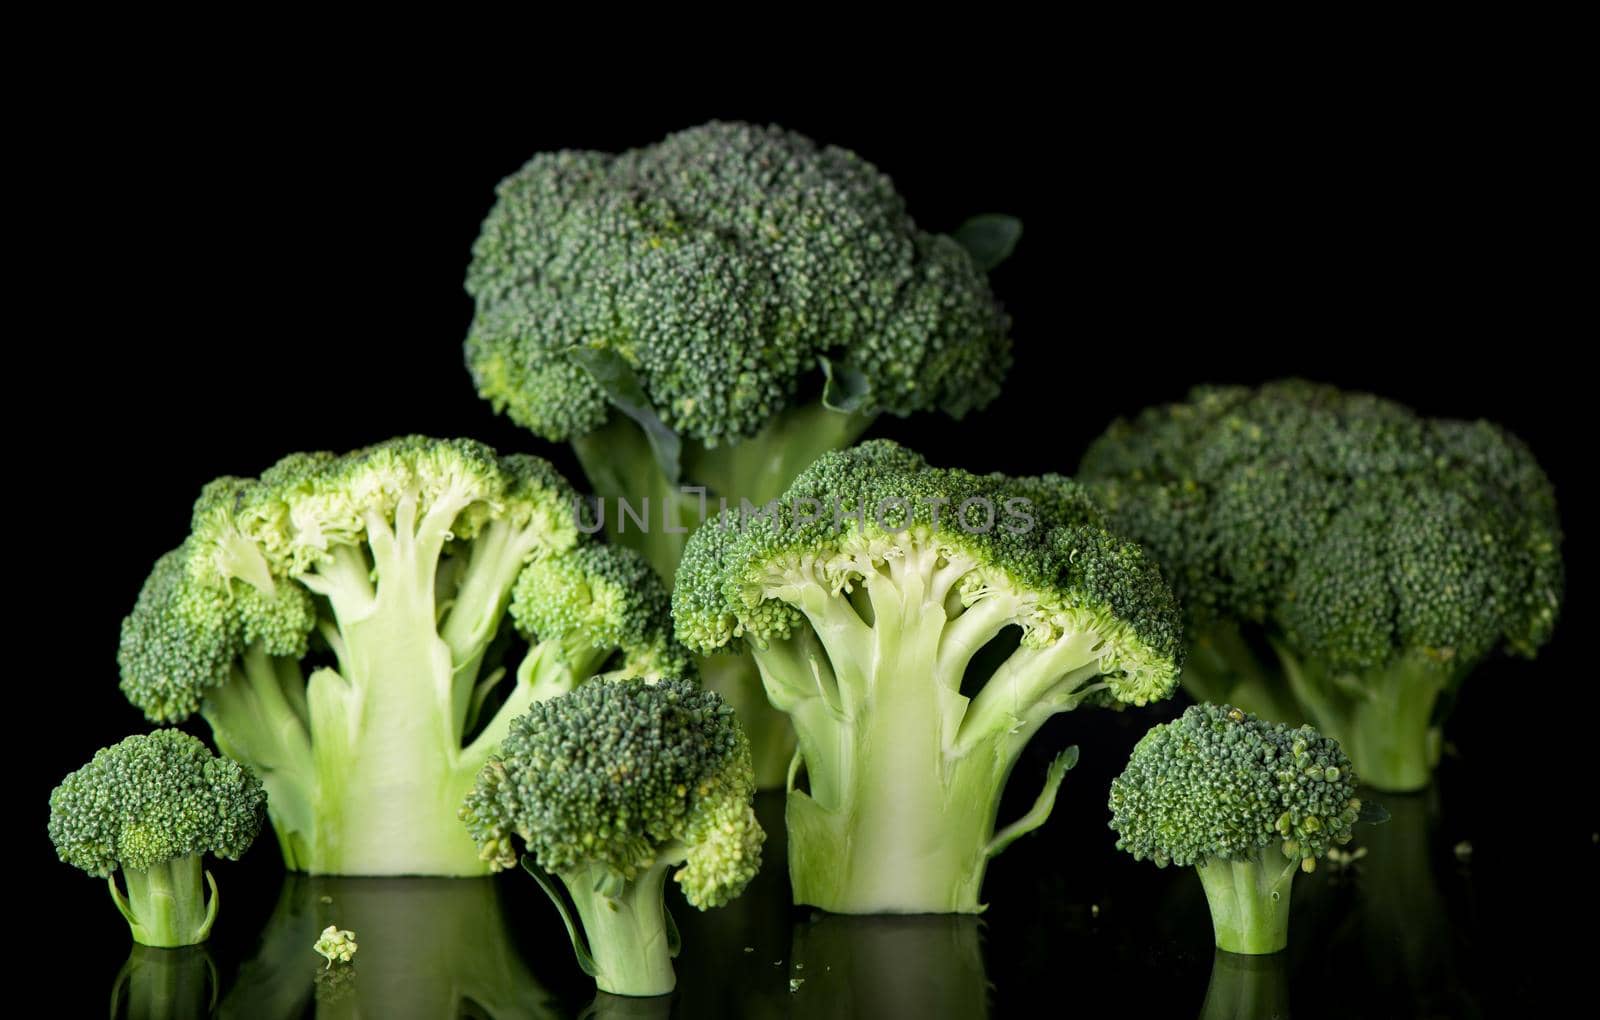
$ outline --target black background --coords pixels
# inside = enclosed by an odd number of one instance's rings
[[[154,558],[183,539],[193,495],[217,474],[253,474],[294,449],[345,449],[404,432],[465,435],[547,456],[576,480],[572,457],[497,418],[474,396],[459,350],[472,307],[461,286],[469,249],[496,182],[540,148],[626,148],[711,117],[773,121],[860,152],[894,177],[922,225],[947,231],[973,212],[1008,211],[1025,220],[1025,240],[993,282],[1015,318],[1016,365],[1002,400],[966,420],[884,419],[873,432],[910,442],[937,462],[1018,473],[1068,471],[1106,421],[1205,382],[1251,382],[1296,374],[1383,393],[1434,415],[1493,418],[1527,439],[1556,483],[1568,532],[1569,593],[1563,623],[1537,664],[1493,660],[1466,687],[1451,725],[1434,859],[1449,870],[1453,842],[1469,837],[1477,848],[1469,876],[1451,870],[1453,903],[1471,903],[1447,953],[1452,980],[1492,1015],[1569,979],[1536,931],[1540,915],[1594,904],[1593,795],[1584,732],[1592,730],[1591,436],[1592,226],[1582,215],[1578,134],[1534,84],[1510,91],[1498,79],[1367,81],[1357,74],[1314,86],[1200,79],[1145,100],[1120,87],[975,98],[963,81],[894,84],[837,101],[767,102],[731,81],[710,101],[662,98],[645,82],[614,102],[578,104],[550,85],[419,87],[357,79],[305,82],[289,72],[259,85],[154,73],[133,75],[53,123],[35,161],[46,189],[42,274],[61,287],[28,350],[51,367],[21,399],[53,408],[19,437],[31,479],[12,490],[23,560],[14,638],[34,652],[15,684],[39,699],[14,729],[31,742],[19,844],[39,905],[29,938],[72,934],[78,948],[58,952],[64,1016],[101,1010],[127,939],[101,885],[56,862],[43,828],[47,790],[98,748],[146,725],[116,692],[116,630]],[[1110,851],[1103,792],[1139,733],[1178,706],[1057,718],[1038,738],[1002,814],[1019,812],[1052,750],[1073,741],[1085,749],[1049,825],[1001,857],[991,875],[984,935],[993,1002],[1002,1016],[1066,978],[1073,1005],[1182,1016],[1198,1008],[1211,959],[1203,908],[1162,913],[1186,876],[1137,864]],[[1356,956],[1303,946],[1296,936],[1296,1011],[1308,1015],[1457,1013],[1435,995],[1364,976]],[[278,864],[269,838],[242,863],[218,869],[226,900],[214,948],[220,957],[247,949],[275,894]],[[536,972],[580,1005],[584,988],[545,904],[513,885],[513,918],[545,955]]]

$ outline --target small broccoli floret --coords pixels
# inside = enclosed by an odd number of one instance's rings
[[[238,859],[254,841],[263,823],[266,794],[260,781],[248,769],[213,754],[202,742],[177,730],[165,729],[131,737],[97,752],[89,763],[66,777],[50,796],[49,834],[61,860],[108,881],[111,895],[139,944],[156,947],[199,945],[208,938],[218,909],[217,885],[208,870],[203,875],[212,892],[208,903],[202,885],[202,856]],[[118,888],[115,874],[121,870],[127,894]]]
[[[1203,704],[1190,707],[1177,721],[1152,728],[1135,747],[1125,771],[1111,784],[1110,807],[1118,848],[1159,865],[1196,866],[1210,905],[1217,947],[1246,955],[1277,952],[1287,945],[1291,884],[1296,871],[1312,871],[1331,848],[1347,843],[1362,812],[1355,771],[1338,744],[1309,727],[1293,728],[1261,720],[1235,707]]]
[[[200,711],[223,752],[259,771],[269,791],[269,812],[289,868],[335,874],[482,874],[485,868],[455,820],[456,808],[511,720],[535,700],[561,693],[596,671],[648,678],[691,671],[687,653],[671,639],[668,594],[635,552],[591,547],[577,531],[575,494],[545,461],[525,456],[500,457],[479,442],[403,437],[342,456],[329,453],[291,454],[256,479],[222,478],[207,486],[195,506],[189,539],[158,561],[123,628],[119,653],[123,692],[155,722],[178,722]]]
[[[354,931],[342,929],[331,923],[320,934],[313,946],[315,952],[327,961],[325,969],[331,968],[335,962],[348,963],[353,960],[359,947]]]
[[[670,585],[688,533],[707,517],[706,504],[679,486],[703,487],[710,506],[767,503],[821,453],[851,444],[878,415],[938,411],[958,417],[992,402],[1010,365],[1009,321],[991,293],[985,272],[1015,241],[1016,222],[1008,220],[1004,250],[975,244],[973,254],[952,238],[919,230],[887,177],[856,155],[779,128],[710,122],[621,155],[570,151],[539,154],[501,183],[474,250],[465,285],[477,304],[465,355],[479,393],[499,411],[546,439],[573,442],[614,541],[641,550]],[[766,706],[749,660],[723,659],[705,678],[735,703],[750,732],[762,786],[779,786],[794,743],[785,720]],[[627,519],[622,502],[644,522]]]
[[[1148,409],[1131,422],[1115,422],[1085,456],[1081,474],[1117,522],[1158,557],[1189,612],[1191,652],[1183,683],[1200,699],[1229,701],[1285,723],[1310,722],[1342,743],[1369,782],[1382,790],[1409,791],[1426,786],[1441,745],[1440,725],[1462,679],[1496,649],[1531,657],[1552,633],[1562,596],[1561,534],[1551,485],[1524,444],[1490,424],[1425,419],[1388,400],[1292,380],[1260,387],[1197,388],[1186,403]]]
[[[1014,824],[995,831],[999,796],[1026,743],[1051,715],[1085,704],[1140,705],[1169,696],[1176,682],[1180,641],[1176,603],[1156,569],[1137,547],[1104,530],[1099,512],[1071,480],[1059,477],[1017,480],[930,467],[917,455],[890,442],[876,441],[825,456],[798,478],[771,515],[744,520],[732,512],[692,536],[673,597],[679,638],[699,653],[747,647],[754,652],[770,701],[791,716],[801,745],[790,775],[787,814],[791,876],[797,901],[844,913],[975,912],[987,860],[1046,819],[1075,749],[1056,759],[1035,809]]]
[[[677,954],[677,932],[663,902],[663,882],[670,871],[691,904],[702,909],[719,906],[738,895],[759,869],[763,834],[751,807],[754,790],[747,740],[728,706],[716,695],[679,679],[643,684],[600,679],[584,684],[570,694],[537,704],[513,723],[499,753],[489,760],[460,813],[483,858],[497,868],[510,867],[520,856],[562,912],[583,969],[607,992],[637,996],[666,994],[675,984],[671,958]],[[560,878],[579,918],[574,921],[559,890],[544,879],[545,872]]]

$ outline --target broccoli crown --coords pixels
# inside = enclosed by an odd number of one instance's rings
[[[1147,409],[1132,421],[1118,421],[1090,448],[1080,470],[1115,522],[1156,554],[1196,623],[1222,617],[1268,624],[1300,652],[1341,671],[1379,667],[1408,650],[1442,665],[1472,664],[1499,646],[1530,657],[1552,633],[1562,595],[1561,535],[1552,485],[1523,443],[1490,423],[1426,419],[1389,400],[1296,380],[1259,387],[1197,388],[1185,403]]]
[[[869,384],[865,407],[903,415],[936,407],[957,417],[994,399],[1009,364],[1009,323],[972,258],[954,239],[918,230],[888,178],[854,154],[775,127],[710,122],[621,155],[568,151],[540,154],[498,186],[496,203],[482,226],[465,283],[478,308],[465,346],[479,393],[518,423],[551,440],[565,440],[599,428],[611,414],[606,392],[570,352],[579,347],[615,354],[631,369],[656,417],[672,430],[711,446],[752,436],[811,385],[820,393],[819,357],[859,373]]]
[[[1200,865],[1214,858],[1238,861],[1253,859],[1261,849],[1277,842],[1290,860],[1314,860],[1325,856],[1330,847],[1347,842],[1361,811],[1353,768],[1338,744],[1307,725],[1297,729],[1266,721],[1227,705],[1192,705],[1178,720],[1152,728],[1136,745],[1124,772],[1111,784],[1111,828],[1118,833],[1117,848],[1159,864]]]
[[[509,611],[520,632],[531,639],[568,639],[584,650],[621,649],[623,670],[628,676],[652,678],[693,675],[694,667],[688,651],[673,638],[669,596],[664,583],[640,553],[618,546],[588,545],[531,562],[518,576]]]
[[[254,773],[232,761],[214,755],[200,740],[172,728],[131,736],[96,753],[90,762],[67,776],[51,793],[48,832],[61,860],[101,878],[120,868],[143,870],[170,860],[208,853],[235,860],[250,847],[263,825],[266,794]]]
[[[1115,700],[1140,704],[1171,694],[1181,656],[1180,621],[1175,599],[1152,560],[1138,546],[1107,530],[1100,510],[1078,484],[1058,475],[1018,479],[931,467],[919,455],[892,442],[881,439],[823,456],[796,479],[772,513],[747,518],[732,510],[690,537],[672,597],[679,636],[690,648],[703,653],[790,636],[802,615],[784,596],[800,580],[839,597],[888,560],[905,555],[907,541],[938,549],[940,560],[969,565],[955,588],[965,605],[998,591],[1017,599],[1024,646],[1045,646],[1066,631],[1096,631],[1108,647],[1101,664]]]
[[[596,679],[563,696],[537,704],[513,722],[498,754],[485,766],[461,813],[485,860],[503,868],[516,861],[515,835],[543,869],[558,874],[588,865],[599,865],[620,882],[634,880],[664,857],[685,859],[676,876],[691,903],[700,907],[720,905],[738,894],[758,870],[764,835],[752,811],[754,787],[748,743],[732,711],[717,695],[676,678],[648,683]]]
[[[124,694],[154,722],[177,722],[195,713],[208,689],[226,682],[233,662],[247,646],[258,642],[270,656],[303,657],[324,609],[307,579],[308,573],[328,564],[354,564],[357,574],[368,573],[376,546],[411,540],[432,516],[447,550],[463,551],[492,526],[505,525],[536,536],[529,562],[569,553],[580,542],[573,513],[575,494],[547,462],[527,455],[500,456],[474,441],[404,437],[346,454],[304,453],[289,455],[255,479],[225,477],[207,485],[196,504],[189,539],[158,561],[123,626],[119,657]],[[647,647],[627,649],[632,657],[682,655],[670,647],[661,608],[652,617],[638,591],[594,613],[615,634],[655,642]],[[518,600],[525,628],[534,621],[556,625],[557,613],[524,585]],[[612,562],[596,576],[622,577],[627,570]]]

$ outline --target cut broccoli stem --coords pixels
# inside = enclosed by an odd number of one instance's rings
[[[1303,707],[1308,721],[1339,742],[1349,756],[1361,781],[1379,790],[1394,793],[1414,792],[1428,787],[1438,757],[1441,738],[1435,711],[1440,696],[1461,678],[1465,671],[1445,666],[1421,651],[1402,655],[1386,666],[1358,673],[1334,671],[1301,661],[1281,644],[1276,646],[1290,688]]]
[[[1216,946],[1231,953],[1255,955],[1279,952],[1287,947],[1291,885],[1301,863],[1285,856],[1275,843],[1261,849],[1256,860],[1237,861],[1215,858],[1196,867],[1206,893],[1214,928]]]
[[[676,985],[672,960],[678,950],[677,933],[665,908],[663,890],[666,873],[681,860],[660,859],[641,875],[617,888],[616,878],[601,865],[590,864],[562,873],[561,877],[582,920],[582,932],[598,989],[618,995],[643,997],[669,994]],[[582,960],[583,946],[577,946]]]
[[[1241,955],[1219,949],[1214,955],[1210,981],[1199,1020],[1271,1020],[1290,1017],[1290,980],[1287,955],[1282,953],[1251,956]]]
[[[144,946],[167,948],[198,945],[207,939],[215,919],[218,905],[216,886],[209,872],[203,871],[199,854],[170,859],[146,869],[123,868],[126,896],[117,887],[115,874],[108,878],[111,896],[130,926],[134,940]],[[209,901],[204,890],[207,885],[210,889]]]
[[[159,949],[136,944],[116,978],[111,995],[110,1017],[131,1020],[202,1020],[214,1014],[218,990],[218,977],[215,965],[208,952],[201,946]]]
[[[941,558],[937,549],[917,549],[889,562],[890,577],[868,585],[874,624],[869,628],[844,599],[815,598],[801,603],[821,646],[804,637],[757,651],[770,698],[788,711],[798,731],[807,790],[791,784],[786,813],[790,870],[795,900],[841,914],[976,912],[987,862],[1011,841],[1045,821],[1061,778],[1076,756],[1053,763],[1037,808],[996,838],[996,813],[1010,772],[1029,739],[1050,715],[1071,704],[1095,672],[1097,636],[1071,634],[1044,648],[1020,648],[1000,667],[969,706],[958,693],[967,655],[941,659],[941,639],[948,625],[934,564]]]

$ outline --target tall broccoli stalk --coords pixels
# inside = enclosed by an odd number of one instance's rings
[[[1089,451],[1081,472],[1118,524],[1157,555],[1189,613],[1190,655],[1183,682],[1198,698],[1234,704],[1276,721],[1311,724],[1339,741],[1371,786],[1401,793],[1426,787],[1440,755],[1443,724],[1463,679],[1497,650],[1532,658],[1552,633],[1563,594],[1561,535],[1553,488],[1526,445],[1489,423],[1426,419],[1391,401],[1298,380],[1259,387],[1196,388],[1185,403],[1147,409],[1132,421],[1116,421]]]
[[[753,785],[747,741],[727,705],[716,695],[687,682],[668,679],[652,685],[599,681],[535,707],[515,721],[501,751],[485,766],[461,814],[485,861],[503,869],[521,860],[560,911],[581,966],[603,992],[629,996],[658,996],[671,992],[676,982],[672,961],[679,948],[678,933],[662,897],[669,873],[697,909],[721,906],[740,893],[759,869],[763,833],[752,809]]]
[[[796,901],[843,913],[976,912],[987,862],[1015,839],[1045,822],[1076,748],[1055,758],[1035,806],[1015,823],[996,829],[999,798],[1024,746],[1051,715],[1085,704],[1143,703],[1169,695],[1177,677],[1177,607],[1159,575],[1138,549],[1102,529],[1098,512],[1071,481],[1059,477],[1014,480],[935,468],[893,443],[876,441],[825,456],[800,476],[771,515],[745,520],[733,513],[692,536],[674,595],[674,617],[685,644],[705,653],[746,644],[754,654],[770,700],[792,719],[801,745],[789,778],[787,817],[790,870]],[[1021,633],[1020,643],[996,666],[982,654],[1011,627]]]
[[[685,653],[670,640],[665,590],[637,555],[580,543],[572,493],[543,460],[501,457],[477,443],[407,438],[344,455],[297,453],[255,479],[224,478],[208,486],[196,506],[190,539],[159,561],[124,626],[120,656],[124,693],[154,721],[179,721],[199,710],[223,752],[261,772],[269,794],[269,811],[287,866],[316,873],[471,875],[487,870],[455,820],[461,801],[516,714],[605,668],[643,677],[688,669]]]
[[[701,489],[710,505],[765,504],[819,455],[852,444],[878,415],[938,410],[957,418],[992,401],[1010,364],[1008,326],[984,275],[1010,253],[1021,228],[1009,217],[980,217],[948,237],[918,229],[889,178],[857,156],[775,127],[711,122],[623,154],[566,151],[539,154],[502,183],[475,246],[466,284],[477,305],[465,352],[479,394],[512,419],[547,440],[571,441],[592,486],[603,500],[604,524],[615,541],[639,550],[671,584],[688,534],[702,522]],[[704,681],[731,700],[751,736],[758,784],[781,786],[795,740],[782,716],[767,705],[747,657],[707,664]]]
[[[1292,883],[1298,872],[1311,872],[1330,848],[1350,842],[1352,826],[1359,820],[1380,821],[1386,815],[1355,797],[1357,780],[1350,761],[1336,742],[1307,727],[1295,729],[1262,720],[1232,706],[1205,704],[1190,707],[1178,720],[1152,728],[1135,746],[1126,769],[1112,784],[1109,802],[1118,848],[1162,866],[1195,866],[1208,899],[1216,947],[1230,953],[1253,955],[1277,953],[1288,946]]]

